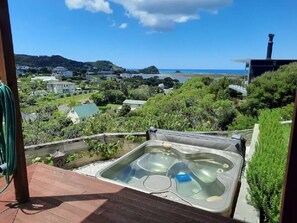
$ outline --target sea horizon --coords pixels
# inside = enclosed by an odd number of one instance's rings
[[[180,81],[178,82],[184,83],[184,82],[192,77],[202,75],[215,75],[213,76],[220,75],[248,75],[248,71],[243,69],[157,69],[159,70],[159,74],[136,74],[133,76],[141,76],[144,78],[148,78],[152,77],[157,76],[162,79],[166,78],[167,77],[171,77],[172,79],[176,79]],[[129,70],[139,70],[137,69],[126,69]]]

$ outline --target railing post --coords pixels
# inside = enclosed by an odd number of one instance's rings
[[[13,47],[11,31],[9,13],[7,0],[0,0],[0,77],[1,81],[9,86],[12,91],[14,95],[15,102],[16,108],[16,135],[17,143],[16,141],[17,163],[17,170],[14,176],[14,181],[16,200],[20,203],[26,202],[29,198],[29,194],[27,173],[24,148],[22,131],[21,118],[18,93],[15,65]]]
[[[297,92],[296,90],[295,105],[294,112],[292,122],[291,132],[289,146],[288,151],[286,171],[284,182],[283,192],[282,197],[282,202],[281,217],[280,222],[283,223],[295,223],[296,221],[296,211],[297,191],[296,193],[297,185],[296,177],[297,171]]]

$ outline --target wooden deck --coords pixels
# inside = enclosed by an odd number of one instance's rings
[[[112,184],[89,177],[80,175],[73,172],[41,164],[33,164],[27,168],[31,201],[18,205],[15,201],[13,183],[0,197],[0,222],[10,223],[15,222],[26,222],[30,223],[39,222],[45,223],[50,222],[57,222],[59,223],[68,222],[168,222],[172,223],[177,222],[199,222],[204,223],[209,222],[214,223],[239,222],[233,219],[227,218],[163,199],[150,195]],[[3,185],[3,178],[0,182],[1,186]]]

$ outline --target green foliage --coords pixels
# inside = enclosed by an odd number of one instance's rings
[[[90,119],[85,122],[85,126],[83,130],[83,134],[86,135],[91,135],[98,134],[106,132],[116,132],[118,131],[119,123],[116,119],[114,115],[107,113],[106,113],[99,115],[95,115],[94,119],[90,120]]]
[[[126,116],[131,110],[131,109],[130,105],[124,104],[124,106],[123,104],[121,108],[118,112],[118,116]]]
[[[258,119],[255,117],[250,116],[241,114],[240,113],[228,127],[228,131],[237,130],[252,129],[254,125],[254,124],[258,122]]]
[[[294,103],[290,103],[292,104],[288,104],[288,105],[281,108],[280,111],[281,120],[284,121],[288,120],[292,120],[293,113],[294,109]]]
[[[136,137],[132,135],[126,135],[125,138],[125,140],[133,142],[135,142],[137,137]]]
[[[124,95],[128,95],[128,93],[127,86],[122,82],[114,78],[112,78],[107,80],[106,80],[100,83],[99,87],[99,91],[104,94],[106,91],[113,90],[121,91]],[[105,95],[106,97],[106,94]]]
[[[90,98],[97,106],[103,106],[107,104],[108,103],[106,97],[105,99],[105,95],[101,93],[95,93],[97,94],[93,94]]]
[[[297,63],[293,63],[288,65],[283,66],[276,71],[272,72],[268,72],[254,79],[247,89],[248,90],[248,94],[246,102],[242,104],[242,109],[247,115],[258,116],[259,109],[264,109],[269,108],[269,109],[281,107],[285,106],[290,103],[294,102],[295,95],[297,83]]]
[[[109,61],[104,61],[105,60],[101,61],[91,62],[86,63],[94,67],[98,68],[99,71],[113,71],[117,73],[122,73],[126,70],[124,68],[114,65],[113,63]]]
[[[99,154],[103,157],[101,158],[108,159],[113,158],[116,154],[118,150],[121,146],[121,144],[118,140],[118,142],[108,143],[103,143],[99,141],[95,140],[87,140],[86,142],[89,147],[90,147],[89,151],[96,152],[94,153]]]
[[[227,126],[233,121],[236,116],[236,110],[232,102],[227,100],[218,100],[220,101],[216,101],[213,106],[214,116],[217,120],[216,121],[217,125],[217,129],[226,130],[227,130]]]
[[[233,97],[237,97],[238,95],[238,94],[231,90],[230,90],[228,86],[231,84],[239,84],[240,86],[240,81],[239,79],[235,79],[224,77],[218,80],[212,81],[210,85],[209,84],[210,91],[211,93],[216,95],[216,99],[218,100],[221,99],[225,100],[226,99],[230,99]]]
[[[77,152],[79,153],[75,153],[67,155],[66,159],[66,163],[72,162],[73,161],[77,158],[82,158],[84,156],[84,152]]]
[[[49,142],[63,139],[67,139],[72,136],[78,136],[77,131],[73,131],[80,128],[81,124],[76,127],[71,127],[75,125],[73,125],[72,121],[63,114],[60,114],[55,106],[47,106],[37,110],[36,118],[31,120],[31,119],[27,121],[23,121],[23,125],[24,131],[23,129],[24,139],[25,145],[31,145]]]
[[[206,80],[199,77],[194,77],[184,83],[181,88],[164,96],[160,94],[154,97],[149,99],[147,103],[137,112],[129,114],[130,117],[125,120],[125,125],[127,125],[127,130],[146,129],[152,126],[160,128],[166,128],[183,131],[188,130],[197,130],[201,131],[206,130],[226,130],[228,125],[232,123],[237,114],[235,106],[232,101],[225,99],[216,100],[216,95],[210,93],[210,87],[209,87],[203,83],[212,84],[211,80]],[[141,117],[137,119],[135,116]],[[134,120],[137,124],[133,124]]]
[[[31,160],[32,164],[37,163],[44,163],[48,165],[52,166],[54,165],[53,160],[51,155],[50,154],[44,158],[38,156],[34,158]]]
[[[53,67],[62,66],[68,69],[73,70],[79,69],[79,70],[84,68],[85,64],[85,63],[75,61],[67,59],[61,56],[55,55],[50,57],[48,56],[32,56],[20,54],[16,54],[15,56],[15,60],[16,64],[19,64],[28,66],[33,67],[44,67],[48,66]]]
[[[175,83],[173,79],[169,77],[165,77],[167,78],[164,78],[163,83],[166,88],[172,88],[174,86],[174,82]]]
[[[129,99],[140,100],[147,100],[152,97],[156,95],[159,91],[158,87],[156,87],[145,85],[140,85],[138,88],[134,89],[130,89],[129,92]]]
[[[93,67],[95,67],[100,71],[113,71],[116,73],[121,73],[125,71],[125,69],[121,67],[115,65],[111,62],[109,61],[105,61],[87,62],[85,63],[72,60],[63,57],[58,55],[54,55],[50,57],[48,56],[32,56],[20,54],[16,54],[15,56],[15,60],[16,64],[27,65],[25,66],[36,67],[43,67],[43,68],[42,72],[46,71],[44,68],[48,66],[53,67],[62,66],[70,70],[75,72],[77,74],[85,73],[87,68],[88,69],[93,69]]]
[[[248,170],[247,171],[247,180],[250,188],[249,193],[250,197],[249,200],[252,205],[259,210],[261,214],[263,214],[265,222],[279,222],[279,218],[281,203],[281,199],[287,154],[290,126],[286,125],[281,125],[280,122],[281,117],[279,109],[270,111],[268,110],[261,111],[259,119],[260,123],[260,133],[255,153],[250,161]]]
[[[32,164],[42,162],[42,158],[40,157],[36,157],[31,160]]]
[[[140,73],[147,74],[159,74],[159,70],[154,66],[149,66],[149,67],[139,70]]]
[[[123,93],[122,91],[118,90],[108,90],[104,92],[104,97],[105,97],[107,102],[113,104],[122,104],[123,102],[126,98],[126,97]]]

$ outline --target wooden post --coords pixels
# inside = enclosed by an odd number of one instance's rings
[[[295,107],[293,117],[291,132],[287,159],[286,173],[284,181],[284,185],[283,189],[282,200],[281,218],[280,222],[283,223],[295,223],[296,221],[296,212],[297,190],[297,183],[296,179],[297,169],[297,90],[296,92],[295,103]]]
[[[16,200],[20,203],[26,202],[29,198],[29,194],[27,173],[24,148],[22,131],[21,118],[18,93],[15,65],[13,47],[11,31],[9,13],[7,0],[0,0],[0,77],[1,81],[9,86],[13,92],[16,106],[16,135],[17,143],[16,141],[17,163],[17,170],[14,176],[14,184],[15,188]]]

